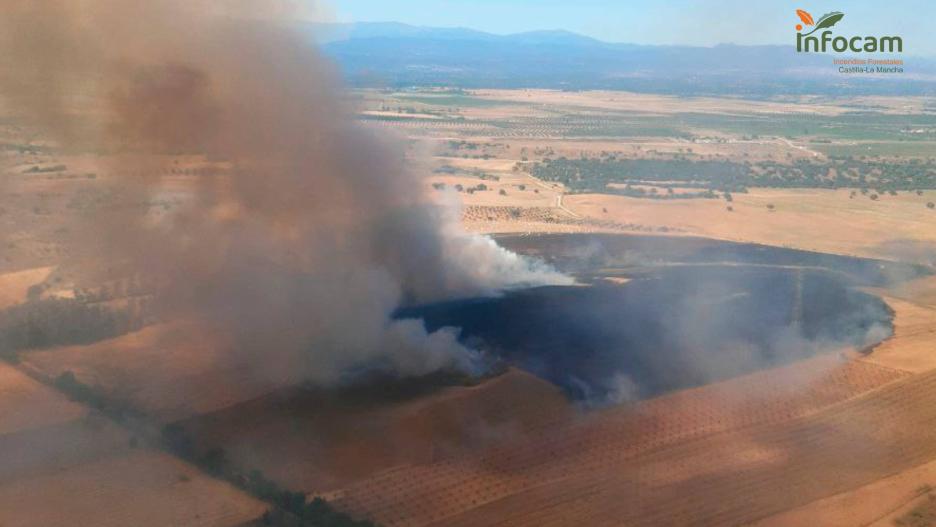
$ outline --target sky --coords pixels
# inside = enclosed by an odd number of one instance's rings
[[[936,55],[936,32],[931,28],[936,15],[936,2],[917,0],[790,1],[784,0],[681,0],[659,1],[594,0],[333,0],[325,3],[332,17],[338,22],[400,22],[414,25],[444,27],[465,27],[500,34],[549,29],[563,29],[607,41],[646,44],[711,46],[722,43],[749,44],[794,44],[795,26],[799,21],[795,13],[798,8],[808,11],[816,20],[827,11],[842,11],[846,15],[836,27],[837,34],[869,36],[899,35],[904,39],[904,51],[910,55]]]

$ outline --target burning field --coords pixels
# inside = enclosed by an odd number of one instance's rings
[[[576,286],[550,286],[514,291],[497,298],[459,300],[399,310],[397,317],[423,319],[430,330],[446,327],[461,327],[461,340],[563,387],[574,398],[597,404],[641,399],[807,358],[815,354],[846,347],[870,349],[892,333],[891,310],[880,298],[855,289],[859,279],[828,269],[791,264],[752,263],[744,251],[756,252],[756,248],[737,248],[714,243],[705,249],[716,262],[718,253],[733,252],[737,260],[712,263],[658,261],[621,270],[605,267],[578,273],[594,283]],[[629,280],[623,284],[604,282],[601,273]],[[580,239],[582,246],[598,243],[598,239]]]
[[[2,88],[23,121],[50,135],[59,149],[109,153],[97,167],[106,171],[109,195],[123,203],[85,216],[69,240],[119,268],[123,276],[142,275],[150,286],[156,316],[199,320],[208,334],[223,335],[231,354],[250,359],[259,382],[313,380],[331,384],[349,367],[379,361],[401,374],[420,374],[447,367],[469,371],[474,368],[472,351],[459,345],[448,331],[429,333],[418,323],[393,320],[389,315],[403,299],[430,300],[467,294],[488,293],[517,284],[569,282],[564,276],[500,249],[492,241],[462,232],[446,211],[430,203],[417,191],[421,177],[404,167],[398,149],[354,124],[330,67],[285,21],[258,19],[248,12],[217,13],[178,1],[143,7],[131,2],[48,2],[16,2],[4,22],[4,43],[21,63],[9,64]],[[204,166],[197,181],[181,191],[168,175],[177,172],[180,154],[197,155]],[[151,205],[164,200],[179,204],[170,212]]]
[[[110,0],[11,0],[0,22],[0,359],[0,526],[65,525],[570,525],[735,524],[754,521],[854,489],[936,458],[934,414],[932,269],[925,264],[844,256],[686,236],[681,228],[658,227],[666,236],[620,234],[645,227],[581,214],[563,205],[564,187],[519,170],[530,152],[547,152],[530,142],[473,145],[445,138],[445,167],[427,168],[422,142],[360,121],[356,102],[285,3],[204,4]],[[465,228],[470,223],[494,222],[512,234],[491,237]],[[551,233],[533,235],[518,226],[529,220]]]

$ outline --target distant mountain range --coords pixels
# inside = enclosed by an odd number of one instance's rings
[[[304,28],[330,58],[338,62],[351,85],[369,87],[439,86],[506,88],[613,89],[679,94],[731,94],[761,96],[807,93],[849,95],[853,94],[936,95],[936,60],[904,56],[904,73],[840,74],[831,55],[796,53],[793,46],[767,45],[761,46],[721,45],[710,47],[638,45],[606,42],[565,31],[537,31],[500,36],[466,28],[432,28],[391,23],[307,24]]]

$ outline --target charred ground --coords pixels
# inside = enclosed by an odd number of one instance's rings
[[[515,245],[531,249],[540,244],[561,264],[576,268],[584,285],[534,288],[510,292],[501,297],[467,299],[401,309],[396,316],[424,319],[431,330],[448,326],[462,328],[461,340],[561,386],[575,399],[601,403],[646,398],[784,364],[848,346],[868,350],[893,332],[892,311],[882,300],[857,288],[885,281],[888,270],[897,272],[894,264],[747,245],[674,238],[572,236],[535,239],[513,239]],[[922,268],[900,269],[906,272],[924,272]]]

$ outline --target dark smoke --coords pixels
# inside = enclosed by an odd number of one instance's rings
[[[390,315],[400,304],[467,295],[490,294],[510,286],[569,282],[565,276],[499,248],[492,240],[462,233],[450,212],[427,204],[420,176],[407,170],[399,146],[369,134],[355,124],[331,65],[310,48],[310,38],[295,30],[279,4],[257,3],[224,8],[178,1],[140,2],[132,0],[7,0],[0,21],[0,49],[5,60],[0,91],[6,107],[19,110],[17,117],[48,131],[63,150],[102,152],[112,190],[120,205],[96,217],[79,243],[90,246],[93,238],[107,240],[92,251],[98,263],[114,261],[161,284],[156,301],[165,317],[200,321],[215,334],[223,334],[231,352],[255,359],[258,374],[277,379],[333,381],[347,368],[377,360],[404,374],[418,374],[442,368],[475,369],[477,353],[460,345],[451,327],[428,334],[420,320],[392,320]],[[183,191],[182,204],[165,214],[142,205],[179,190],[164,175],[182,155],[225,169],[199,177],[196,185]]]

